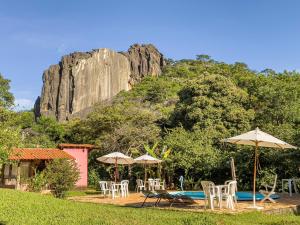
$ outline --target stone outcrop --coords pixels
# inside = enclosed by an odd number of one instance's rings
[[[156,47],[150,44],[148,45],[142,45],[134,44],[136,45],[132,45],[129,49],[128,52],[122,52],[128,59],[130,63],[131,72],[130,79],[129,83],[132,85],[141,81],[142,78],[147,75],[156,76],[161,74],[162,73],[162,69],[165,65],[164,57],[163,56],[156,48]]]
[[[82,118],[87,114],[96,103],[110,99],[124,89],[126,92],[133,85],[138,82],[144,77],[148,75],[157,76],[161,74],[164,63],[163,55],[152,45],[134,45],[129,48],[128,52],[122,52],[118,53],[112,50],[104,48],[85,53],[77,52],[71,54],[63,57],[59,64],[50,66],[43,74],[43,84],[42,93],[35,103],[35,113],[37,117],[42,115],[53,117],[60,121],[64,121],[76,116]]]

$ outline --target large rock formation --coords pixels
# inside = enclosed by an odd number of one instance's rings
[[[129,49],[128,52],[122,52],[128,59],[130,63],[131,73],[130,78],[131,78],[129,82],[132,85],[136,83],[141,81],[141,80],[144,76],[149,75],[156,76],[161,74],[162,70],[162,68],[165,64],[164,58],[163,57],[161,53],[152,45],[151,44],[147,45],[143,45],[141,46],[137,44],[134,44],[136,45],[132,45]]]
[[[68,120],[73,117],[84,117],[96,103],[110,99],[121,91],[130,89],[132,85],[138,82],[145,76],[149,75],[156,76],[161,74],[164,63],[163,55],[152,45],[134,45],[129,48],[128,52],[122,52],[118,53],[109,49],[100,49],[85,53],[77,52],[64,56],[59,64],[50,66],[43,74],[43,85],[41,97],[38,98],[35,104],[35,112],[36,116],[44,115],[54,117],[60,121]]]

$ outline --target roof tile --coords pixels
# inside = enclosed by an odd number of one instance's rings
[[[69,159],[75,159],[74,157],[63,151],[59,149],[49,148],[16,148],[12,150],[12,152],[9,157],[10,160],[30,160],[41,159],[41,160],[56,159],[62,158]]]

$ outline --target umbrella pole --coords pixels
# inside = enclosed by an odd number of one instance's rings
[[[256,207],[256,174],[257,158],[258,144],[256,141],[255,152],[254,167],[253,182],[253,207]]]
[[[117,182],[118,170],[117,161],[117,157],[115,160],[115,184]]]
[[[144,171],[145,169],[144,176],[144,185],[146,189],[146,185],[147,175],[146,164],[144,164]]]

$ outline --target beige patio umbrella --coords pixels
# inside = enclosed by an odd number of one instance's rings
[[[232,179],[236,181],[237,180],[236,173],[235,163],[233,158],[231,157],[230,161],[231,173]]]
[[[134,158],[135,163],[142,164],[144,165],[145,172],[144,179],[145,184],[147,179],[147,175],[146,166],[149,165],[154,164],[158,164],[162,162],[162,160],[155,158],[147,154],[146,154],[144,155],[143,155],[135,159]]]
[[[133,164],[134,162],[134,161],[131,157],[127,156],[120,152],[114,152],[97,158],[98,161],[109,164],[115,164],[115,182],[116,182],[118,178],[119,180],[118,165],[126,165]]]
[[[262,131],[258,128],[256,128],[256,129],[240,135],[222,140],[222,141],[227,142],[234,144],[248,145],[255,146],[255,156],[254,163],[253,184],[253,208],[260,208],[256,206],[255,190],[256,188],[256,173],[257,159],[258,147],[264,147],[279,148],[283,149],[292,148],[296,149],[297,147],[293,146]]]

